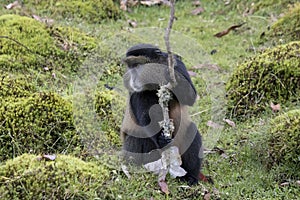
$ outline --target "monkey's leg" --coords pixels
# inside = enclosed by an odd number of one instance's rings
[[[181,167],[185,169],[187,172],[187,174],[183,177],[180,179],[186,181],[191,185],[196,184],[198,183],[200,170],[201,166],[202,158],[200,158],[201,152],[200,153],[201,149],[202,141],[201,136],[197,130],[196,134],[192,134],[194,135],[194,138],[191,144],[187,150],[183,153],[181,157],[182,159],[182,163]]]

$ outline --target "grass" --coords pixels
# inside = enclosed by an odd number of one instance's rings
[[[189,70],[196,72],[198,76],[192,77],[201,98],[191,110],[191,114],[200,113],[193,117],[204,138],[204,144],[209,143],[208,147],[217,147],[223,150],[223,155],[217,152],[206,154],[203,169],[203,173],[213,178],[214,184],[201,183],[197,186],[188,187],[175,180],[168,180],[171,195],[165,195],[160,192],[157,185],[155,176],[145,172],[136,173],[132,169],[132,176],[130,180],[125,176],[116,160],[110,166],[108,157],[104,156],[97,160],[88,158],[94,161],[111,167],[111,178],[103,187],[102,195],[107,199],[201,199],[206,191],[211,193],[211,199],[297,199],[300,192],[300,187],[291,179],[283,179],[277,168],[268,169],[264,163],[264,154],[263,143],[269,126],[269,122],[276,114],[269,112],[263,113],[259,116],[242,122],[236,121],[236,127],[231,127],[225,124],[221,131],[207,127],[206,122],[212,118],[218,122],[223,123],[225,105],[223,85],[237,65],[247,58],[254,55],[262,49],[269,47],[259,43],[259,37],[272,23],[273,18],[279,16],[283,10],[276,3],[261,8],[252,15],[243,15],[247,8],[251,8],[251,3],[232,2],[229,6],[225,6],[224,1],[219,0],[215,1],[203,0],[200,5],[206,10],[199,15],[194,16],[189,13],[195,8],[190,1],[178,1],[176,7],[176,19],[173,29],[173,47],[177,53],[183,56]],[[114,49],[121,58],[124,54],[126,46],[134,41],[143,41],[157,43],[164,48],[163,38],[164,30],[168,22],[169,8],[156,6],[151,7],[135,6],[130,13],[124,13],[123,17],[115,21],[107,20],[100,24],[92,24],[83,20],[82,23],[75,23],[70,20],[66,21],[52,14],[51,18],[57,19],[56,23],[77,28],[93,36],[99,41],[99,45],[115,43]],[[247,22],[242,27],[221,38],[217,38],[212,35],[242,22]],[[193,69],[193,67],[203,63],[213,64],[218,67],[218,71],[199,69]],[[137,22],[137,28],[131,27],[127,20],[133,20]],[[289,182],[289,186],[279,186],[284,182]],[[288,110],[298,106],[292,105],[284,109]],[[115,80],[111,81],[107,79],[108,84],[115,84]],[[0,7],[0,12],[9,12]],[[118,150],[107,148],[114,153]],[[113,153],[112,159],[118,157]],[[148,29],[154,26],[158,29]],[[218,109],[217,115],[213,109]],[[213,50],[216,54],[210,54]],[[119,38],[125,38],[125,41]]]

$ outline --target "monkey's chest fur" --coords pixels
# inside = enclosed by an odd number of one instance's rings
[[[157,90],[147,90],[140,92],[135,92],[130,95],[127,108],[121,129],[122,137],[124,145],[123,148],[127,157],[131,157],[137,164],[142,164],[156,160],[160,157],[160,154],[164,146],[161,141],[162,129],[159,125],[159,122],[163,120],[163,114],[162,109],[158,103]],[[180,150],[188,148],[189,144],[182,141],[188,141],[185,135],[189,132],[188,130],[191,123],[187,111],[186,106],[182,105],[181,106],[175,98],[169,102],[169,114],[175,125],[175,130],[173,134],[174,142],[173,140],[174,145],[178,146]]]

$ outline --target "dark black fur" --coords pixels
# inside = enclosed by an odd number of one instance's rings
[[[150,108],[158,104],[157,90],[160,86],[158,84],[154,90],[148,90],[137,92],[130,92],[128,108],[130,116],[132,119],[138,126],[145,127],[142,131],[143,138],[137,137],[133,134],[126,132],[126,127],[131,128],[131,125],[124,123],[123,126],[125,131],[123,140],[123,150],[126,152],[132,153],[133,161],[139,164],[143,164],[154,161],[158,158],[160,151],[153,151],[157,149],[160,150],[168,143],[161,136],[162,130],[160,129],[153,133],[154,128],[148,128],[147,125],[149,125],[152,119],[156,124],[163,119],[162,112],[159,108],[155,112],[155,117],[150,117]],[[180,126],[176,121],[183,120],[187,127],[185,132],[178,135],[174,138],[174,142],[179,148],[182,159],[182,167],[187,171],[187,175],[181,178],[192,184],[197,183],[199,179],[200,167],[202,159],[201,157],[200,159],[202,142],[201,137],[194,123],[189,120],[187,113],[175,112],[177,115],[172,117],[176,119],[175,125]],[[184,64],[176,55],[176,63],[175,67],[177,86],[172,90],[174,98],[169,104],[170,112],[177,106],[193,105],[196,99],[196,91]],[[144,56],[148,58],[150,63],[160,63],[166,65],[168,56],[167,53],[162,52],[156,47],[146,44],[140,44],[130,48],[126,54],[126,57],[133,56]],[[144,154],[142,155],[133,153],[149,153],[151,150],[153,155]],[[148,76],[155,75],[154,71],[153,73]],[[168,70],[165,75],[168,76]]]

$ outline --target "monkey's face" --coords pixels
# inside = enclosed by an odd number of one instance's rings
[[[165,74],[167,69],[168,69],[166,65],[162,64],[154,63],[147,63],[143,64],[137,64],[128,66],[128,69],[123,78],[125,87],[130,91],[128,92],[139,92],[147,90],[156,90],[162,85],[166,84],[167,82]]]

